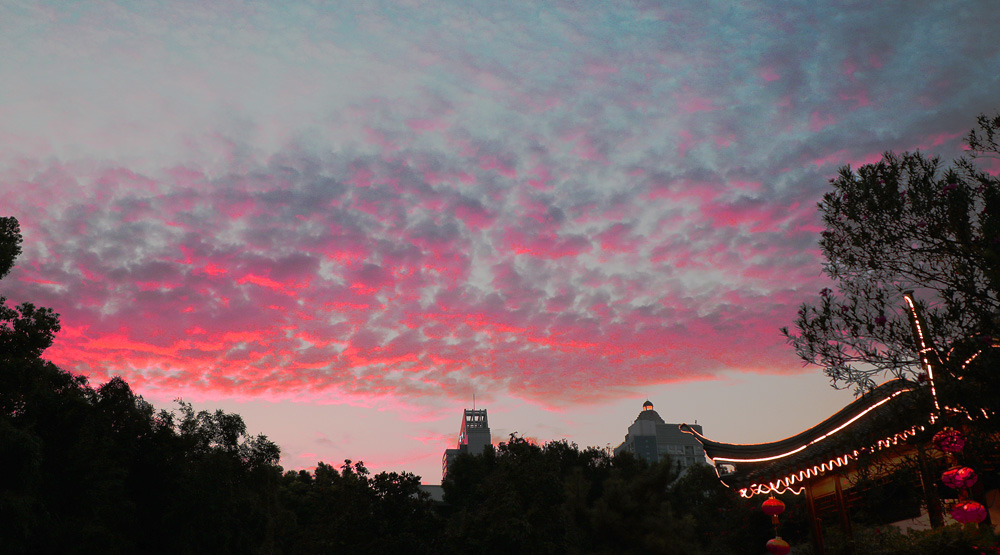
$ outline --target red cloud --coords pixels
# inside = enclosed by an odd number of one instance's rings
[[[744,294],[740,286],[694,280],[688,287],[680,283],[704,271],[751,280],[755,290],[780,290],[793,269],[768,270],[787,255],[785,248],[748,239],[742,233],[800,234],[809,221],[795,205],[728,200],[729,194],[763,195],[759,182],[737,183],[738,194],[724,182],[631,172],[639,196],[591,194],[582,200],[567,196],[550,162],[543,155],[526,165],[495,147],[469,141],[475,164],[463,168],[426,155],[392,161],[369,156],[342,163],[343,178],[316,175],[297,163],[214,179],[175,167],[156,185],[171,194],[136,194],[124,185],[150,181],[125,171],[101,174],[112,193],[99,202],[97,192],[80,191],[77,207],[35,226],[32,239],[45,245],[47,257],[31,256],[12,282],[18,296],[37,300],[61,312],[66,330],[47,354],[57,363],[100,380],[120,373],[143,391],[160,396],[322,399],[364,404],[391,397],[404,400],[432,396],[465,397],[485,383],[551,406],[607,397],[632,384],[706,378],[724,366],[757,367],[747,352],[780,368],[798,368],[775,332],[794,312],[791,305],[774,308],[773,299]],[[506,180],[517,167],[529,167],[529,187],[506,189]],[[652,204],[663,206],[659,216],[638,227],[639,216]]]

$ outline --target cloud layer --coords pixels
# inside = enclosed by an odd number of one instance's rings
[[[18,216],[25,231],[26,252],[3,288],[12,300],[30,299],[60,312],[65,329],[47,355],[64,367],[101,379],[120,373],[142,391],[162,395],[407,405],[479,395],[510,395],[542,406],[563,407],[607,399],[648,384],[711,379],[725,371],[787,373],[801,368],[776,330],[792,321],[796,306],[822,288],[815,205],[839,164],[873,162],[885,149],[927,149],[953,156],[976,114],[997,108],[1000,53],[988,33],[1000,26],[996,12],[977,2],[956,10],[933,3],[811,3],[775,8],[719,2],[637,2],[613,8],[557,2],[538,7],[477,2],[297,4],[279,11],[266,2],[201,5],[108,3],[87,7],[7,6],[0,17],[20,22],[0,42],[8,61],[0,71],[0,179],[4,212]]]

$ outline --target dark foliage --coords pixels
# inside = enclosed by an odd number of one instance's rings
[[[265,551],[272,539],[271,521],[276,510],[278,448],[265,439],[245,436],[239,416],[193,412],[184,404],[180,416],[164,411],[157,413],[117,377],[97,389],[46,362],[37,360],[2,366],[4,385],[13,383],[20,387],[3,389],[4,409],[0,419],[3,476],[14,477],[0,485],[0,533],[6,553],[132,552],[191,552],[246,553]],[[236,432],[220,444],[220,425],[236,426]]]
[[[919,373],[915,345],[901,293],[914,289],[933,341],[944,351],[965,344],[982,348],[1000,335],[1000,180],[981,171],[968,159],[958,159],[949,167],[920,153],[885,154],[880,162],[862,166],[856,171],[844,167],[819,206],[826,228],[819,243],[826,259],[824,272],[836,281],[838,292],[823,290],[816,302],[803,304],[796,322],[797,334],[782,330],[803,361],[822,366],[835,385],[854,386],[860,391],[874,387],[876,379],[887,376],[913,378]],[[1000,155],[995,137],[1000,128],[1000,118],[979,117],[980,130],[971,132],[967,139],[974,156]],[[950,360],[952,374],[959,372],[957,355]]]
[[[21,248],[22,238],[20,234],[20,228],[17,219],[12,217],[0,217],[0,278],[6,276],[12,268],[17,257],[21,252]]]
[[[382,472],[372,477],[361,461],[353,464],[347,459],[339,471],[321,461],[313,473],[288,471],[282,477],[281,504],[290,513],[284,522],[279,547],[285,553],[441,553],[441,523],[427,494],[419,489],[419,477],[409,473]]]
[[[538,446],[512,434],[509,441],[479,456],[461,455],[450,467],[445,484],[447,551],[457,553],[733,553],[758,553],[770,532],[765,516],[722,485],[708,465],[693,467],[683,474],[668,459],[652,466],[627,454],[612,456],[605,450],[594,448],[581,449],[563,441]]]

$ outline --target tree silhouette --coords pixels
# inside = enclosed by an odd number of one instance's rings
[[[513,433],[507,442],[488,447],[482,455],[460,455],[451,466],[443,485],[445,492],[448,550],[457,553],[500,553],[521,552],[544,553],[757,553],[770,532],[766,520],[756,507],[751,507],[720,483],[709,465],[691,467],[683,474],[669,458],[652,465],[627,453],[612,456],[604,449],[580,447],[562,440],[538,446]]]
[[[835,386],[854,386],[860,391],[872,388],[880,376],[913,377],[919,373],[914,340],[902,297],[904,291],[914,289],[933,341],[945,350],[968,339],[988,343],[1000,333],[1000,180],[978,169],[969,159],[957,159],[951,167],[943,167],[939,159],[917,153],[889,154],[878,163],[865,165],[854,171],[844,166],[819,206],[826,228],[819,243],[826,260],[823,271],[835,281],[838,293],[825,289],[815,302],[802,304],[794,333],[781,329],[804,362],[821,365]],[[973,130],[967,139],[975,155],[996,155],[1000,152],[994,138],[1000,126],[1000,118],[979,117],[980,131]]]
[[[40,357],[59,330],[58,314],[25,302],[13,308],[0,296],[0,471],[5,478],[0,484],[0,540],[6,553],[118,552],[192,552],[251,553],[271,550],[279,509],[277,502],[279,448],[262,436],[250,437],[240,416],[219,411],[196,413],[182,402],[178,414],[154,410],[118,376],[94,390],[84,377],[67,373]],[[15,218],[0,218],[0,276],[8,274],[23,242]]]

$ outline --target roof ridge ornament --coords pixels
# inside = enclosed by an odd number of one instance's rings
[[[941,361],[940,353],[934,344],[933,339],[929,334],[925,334],[919,308],[914,299],[912,290],[903,291],[903,296],[909,310],[911,324],[921,365],[927,375],[934,406],[934,410],[930,417],[931,425],[939,418],[941,411],[936,388],[934,373],[934,366]]]

